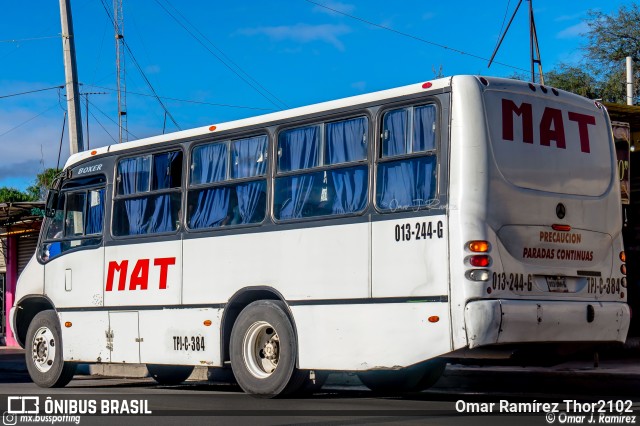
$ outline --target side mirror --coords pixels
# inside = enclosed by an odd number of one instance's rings
[[[45,216],[51,218],[55,216],[56,211],[56,207],[58,203],[59,191],[55,189],[50,189],[48,193],[45,208]]]

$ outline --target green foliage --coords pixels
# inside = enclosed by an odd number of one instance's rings
[[[0,203],[19,202],[34,201],[31,195],[25,192],[20,191],[17,189],[9,187],[0,187]]]
[[[607,102],[626,103],[626,56],[632,56],[635,72],[634,79],[637,83],[640,73],[640,7],[637,3],[633,3],[629,5],[622,5],[617,11],[610,15],[595,10],[589,11],[586,23],[589,29],[588,36],[588,43],[584,48],[585,56],[583,66],[572,66],[561,64],[557,69],[547,73],[545,77],[545,83],[551,86],[573,92],[589,98],[599,98]],[[634,96],[636,101],[640,95],[640,85],[636,84]]]
[[[37,175],[33,185],[29,186],[26,191],[35,200],[45,200],[48,190],[52,185],[56,177],[60,174],[61,170],[54,168],[48,168],[41,173]]]
[[[595,98],[599,97],[598,88],[598,83],[592,75],[582,67],[561,64],[557,70],[552,70],[545,75],[545,84],[571,92],[575,93],[588,98]]]
[[[0,187],[0,203],[11,202],[43,201],[46,197],[47,192],[60,172],[61,169],[49,168],[38,174],[33,184],[24,191],[9,187]]]

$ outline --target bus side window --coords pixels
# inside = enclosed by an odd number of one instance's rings
[[[60,193],[54,217],[50,218],[46,225],[47,229],[44,235],[44,241],[41,245],[41,256],[44,261],[50,260],[74,248],[89,246],[98,246],[102,240],[102,236],[104,212],[104,188],[99,189],[64,191]]]
[[[413,209],[425,208],[434,205],[436,194],[436,175],[437,167],[436,144],[436,123],[437,111],[435,105],[429,105],[410,107],[388,111],[383,115],[382,142],[380,156],[377,167],[377,186],[376,203],[379,209],[392,212]]]
[[[182,169],[182,151],[176,150],[122,159],[118,164],[118,188],[117,195],[114,201],[113,232],[116,236],[140,235],[175,232],[179,225],[180,219],[179,214],[181,201]]]
[[[252,137],[228,141],[216,142],[198,146],[193,149],[191,161],[191,186],[199,185],[189,190],[188,197],[188,213],[187,222],[190,229],[206,229],[263,222],[266,212],[266,172],[268,140],[266,134]]]
[[[368,121],[365,116],[350,119],[285,130],[279,134],[278,143],[278,173],[286,175],[276,177],[275,184],[274,214],[277,220],[287,220],[323,216],[353,214],[361,211],[366,207],[368,199],[368,180],[367,151]],[[323,155],[319,155],[318,145]],[[316,169],[301,173],[306,169]]]

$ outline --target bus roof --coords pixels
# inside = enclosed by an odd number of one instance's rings
[[[119,151],[205,135],[213,135],[218,132],[249,126],[258,125],[330,110],[387,99],[418,93],[425,90],[436,90],[445,88],[450,86],[452,77],[447,77],[426,82],[422,82],[400,87],[314,104],[247,118],[221,123],[214,123],[210,125],[146,138],[119,144],[114,144],[81,152],[70,156],[65,165],[66,168],[95,155]]]

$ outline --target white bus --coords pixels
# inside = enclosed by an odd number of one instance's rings
[[[184,381],[194,366],[231,367],[238,384],[248,393],[263,396],[288,395],[329,371],[354,371],[370,389],[420,390],[433,384],[444,368],[442,359],[495,357],[497,353],[513,354],[625,341],[629,323],[619,193],[615,171],[615,154],[608,114],[600,104],[563,91],[524,82],[473,76],[457,76],[96,149],[71,156],[49,197],[38,250],[20,278],[10,324],[25,352],[32,380],[42,387],[63,386],[72,378],[76,363],[143,363],[160,384]]]

